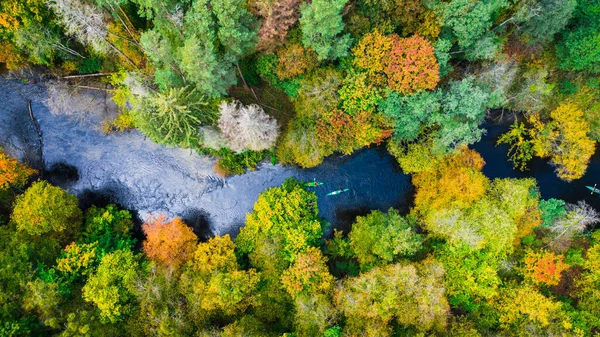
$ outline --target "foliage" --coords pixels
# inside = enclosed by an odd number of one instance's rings
[[[300,5],[302,1],[298,0],[284,0],[280,1],[262,0],[252,0],[250,3],[252,9],[260,16],[264,18],[262,22],[258,35],[259,42],[257,48],[267,51],[271,51],[283,42],[290,29],[298,20],[300,16]]]
[[[319,144],[316,132],[316,122],[308,118],[299,118],[292,121],[288,126],[288,130],[283,134],[281,143],[278,147],[277,152],[277,156],[280,162],[286,164],[297,163],[299,166],[307,168],[316,166],[322,162],[324,157],[329,154]]]
[[[84,279],[88,277],[95,269],[101,257],[97,253],[99,243],[95,242],[88,244],[74,242],[66,246],[56,263],[56,270],[64,274],[70,275],[73,279],[77,278]]]
[[[498,295],[499,287],[502,282],[497,272],[501,262],[498,256],[489,250],[474,250],[467,245],[457,245],[455,246],[445,245],[436,251],[436,256],[439,262],[443,265],[446,272],[444,276],[450,303],[453,307],[458,307],[475,313],[484,302],[494,298]]]
[[[326,259],[318,248],[310,247],[305,252],[298,256],[297,260],[282,274],[281,280],[282,284],[291,297],[295,299],[301,296],[309,296],[315,294],[330,294],[335,284],[335,280],[327,268]]]
[[[265,159],[265,152],[249,151],[245,151],[239,154],[232,151],[226,148],[224,148],[218,151],[219,158],[215,168],[216,172],[225,177],[227,176],[244,174],[248,169],[252,170],[256,169],[258,163]]]
[[[82,232],[82,238],[85,243],[98,243],[98,249],[102,255],[118,249],[127,249],[133,246],[133,239],[130,238],[130,232],[133,227],[132,216],[130,212],[118,209],[115,205],[109,205],[104,208],[98,208],[93,206],[86,211],[84,224]]]
[[[435,167],[431,170],[419,172],[413,176],[413,183],[417,190],[415,197],[415,205],[417,209],[425,211],[451,207],[453,205],[460,207],[468,207],[472,203],[480,199],[485,193],[489,184],[489,180],[480,172],[485,163],[480,155],[476,152],[465,148],[459,152],[445,158]],[[444,191],[444,193],[439,193],[439,191]]]
[[[122,321],[135,310],[135,304],[134,288],[137,275],[138,263],[132,252],[128,250],[118,250],[104,256],[101,261],[95,273],[89,277],[87,282],[82,290],[82,295],[83,299],[94,304],[100,311],[100,316],[103,322],[113,322]]]
[[[434,54],[434,49],[429,41],[418,35],[415,35],[409,38],[393,38],[393,44],[389,53],[386,58],[386,66],[384,71],[388,79],[388,87],[393,90],[396,90],[404,94],[410,94],[415,93],[421,90],[434,89],[439,81],[439,67]]]
[[[576,5],[576,1],[572,0],[547,0],[543,1],[536,1],[534,6],[528,7],[525,9],[529,13],[523,14],[529,18],[523,26],[524,39],[530,44],[546,42],[552,39],[554,35],[562,30],[566,26],[573,15]]]
[[[171,88],[167,93],[154,93],[143,99],[139,109],[134,110],[135,122],[136,126],[146,135],[159,144],[183,146],[184,147],[191,147],[198,144],[198,127],[203,124],[214,120],[214,114],[208,106],[207,102],[203,97],[198,95],[195,90],[186,88]]]
[[[547,123],[542,122],[537,114],[529,117],[530,128],[525,128],[524,124],[517,124],[511,127],[509,132],[500,137],[499,143],[510,143],[509,157],[520,168],[525,168],[529,160],[535,155],[541,157],[551,157],[551,162],[556,168],[557,175],[562,179],[568,181],[580,178],[584,174],[591,156],[595,150],[595,142],[588,137],[589,129],[582,110],[572,103],[563,103],[550,113],[551,120]]]
[[[347,320],[347,333],[361,333],[367,336],[391,336],[391,328],[389,324],[394,321],[401,325],[414,328],[420,331],[441,330],[445,325],[449,307],[444,295],[445,290],[443,280],[444,270],[441,264],[431,259],[418,264],[394,264],[376,268],[355,278],[349,278],[340,286],[336,290],[335,301]]]
[[[296,180],[287,180],[281,187],[269,189],[261,194],[254,206],[253,212],[247,215],[246,226],[242,228],[235,241],[240,253],[248,255],[252,264],[262,269],[273,268],[277,270],[282,270],[297,259],[299,254],[311,246],[318,246],[322,233],[322,226],[317,214],[316,197],[313,193],[305,191]]]
[[[560,61],[560,68],[566,70],[576,70],[594,73],[600,72],[600,55],[599,40],[600,24],[598,24],[597,17],[600,12],[596,4],[592,1],[580,1],[576,10],[575,19],[575,23],[571,29],[567,29],[563,34],[563,38],[557,46],[557,51]]]
[[[199,318],[206,317],[204,312],[220,313],[231,315],[244,311],[251,303],[250,294],[255,291],[259,278],[255,270],[242,271],[234,256],[234,245],[229,235],[213,237],[207,242],[198,244],[197,248],[191,260],[186,267],[182,279],[183,292],[191,307],[191,311]]]
[[[379,211],[375,211],[365,217],[358,217],[349,234],[350,245],[360,265],[362,271],[367,271],[376,266],[388,264],[395,262],[401,257],[409,257],[418,251],[421,247],[422,236],[414,232],[413,226],[408,219],[403,218],[397,211],[391,209],[385,214]]]
[[[530,285],[507,288],[502,294],[498,301],[499,319],[501,326],[505,329],[511,329],[520,330],[519,327],[527,326],[531,330],[543,333],[540,329],[547,328],[556,321],[558,326],[566,330],[571,326],[567,318],[561,316],[561,303],[552,300],[546,297]]]
[[[579,300],[579,306],[588,311],[597,317],[600,313],[599,298],[600,300],[600,292],[599,288],[600,282],[600,245],[597,243],[587,251],[587,259],[583,266],[584,272],[578,281],[577,279],[578,289],[575,295]]]
[[[542,226],[547,227],[551,226],[554,221],[566,215],[567,211],[563,200],[553,198],[546,200],[540,200],[539,206],[541,213],[542,221]]]
[[[553,164],[557,166],[557,173],[560,178],[569,181],[580,178],[585,172],[590,158],[595,150],[595,142],[588,137],[589,127],[583,117],[583,112],[576,105],[566,103],[561,105],[549,114],[553,121],[546,126],[550,129],[548,133],[550,135],[548,141],[553,142],[553,155],[551,160]]]
[[[534,150],[534,145],[530,137],[530,133],[526,128],[524,124],[518,122],[512,125],[511,124],[509,131],[505,133],[498,139],[497,144],[509,144],[508,156],[510,161],[513,162],[514,166],[520,170],[523,171],[527,170],[527,164],[533,157],[535,153]]]
[[[451,82],[447,92],[444,93],[441,103],[442,107],[442,114],[434,115],[434,120],[440,128],[437,132],[440,145],[446,147],[461,146],[474,143],[480,140],[480,138],[484,131],[478,128],[484,118],[488,104],[489,95],[488,92],[476,85],[472,76],[459,81],[455,81]]]
[[[386,82],[385,71],[387,68],[389,60],[388,59],[394,45],[397,40],[394,35],[384,35],[379,32],[379,30],[375,30],[374,32],[366,34],[356,45],[352,50],[353,58],[353,64],[357,67],[365,70],[367,73],[371,82],[376,85],[384,85]]]
[[[529,252],[524,259],[525,265],[524,273],[526,279],[536,285],[542,284],[550,286],[554,285],[558,285],[561,279],[561,273],[570,267],[564,263],[562,255],[556,255],[551,252]]]
[[[39,181],[31,185],[24,194],[20,195],[16,200],[12,216],[18,230],[33,237],[39,237],[50,236],[62,242],[65,242],[79,234],[82,216],[82,212],[78,207],[78,202],[76,196],[68,193],[58,187],[53,186],[44,181]]]
[[[361,112],[355,115],[346,114],[338,109],[335,109],[329,113],[325,113],[317,120],[316,127],[317,138],[320,148],[324,149],[326,156],[336,151],[348,154],[361,147],[383,140],[386,136],[383,129],[385,121],[377,115],[372,115],[367,112]]]
[[[177,269],[189,259],[196,248],[197,238],[190,227],[189,228],[179,217],[168,222],[164,216],[155,217],[150,219],[142,226],[146,239],[143,243],[143,248],[144,252],[148,258],[168,268]]]
[[[32,175],[38,172],[30,168],[25,165],[21,164],[14,158],[5,153],[0,146],[0,190],[10,188],[8,187],[13,186],[19,188],[24,187],[27,182]]]
[[[293,78],[311,71],[318,66],[317,54],[309,48],[305,48],[299,43],[295,44],[292,44],[284,48],[280,49],[277,53],[279,61],[277,65],[276,73],[280,80],[284,81]]]
[[[78,41],[84,45],[89,45],[93,50],[101,55],[105,55],[112,52],[111,47],[117,49],[107,40],[108,30],[103,18],[102,12],[97,8],[81,1],[77,0],[53,0],[48,3],[50,8],[57,14],[65,28],[67,33],[75,37]]]
[[[424,91],[411,95],[405,96],[395,91],[389,91],[385,99],[380,106],[379,110],[385,116],[391,119],[394,127],[394,139],[400,141],[406,140],[413,141],[419,136],[423,124],[428,125],[433,115],[439,111],[441,107],[440,98],[440,92],[432,92]]]
[[[252,105],[244,106],[237,102],[228,103],[223,101],[220,106],[220,117],[218,122],[222,133],[227,140],[231,149],[239,153],[245,150],[261,151],[273,147],[278,135],[278,128],[277,121],[266,114],[260,105]]]
[[[481,47],[480,42],[491,38],[488,32],[493,23],[494,16],[502,9],[508,6],[508,1],[504,0],[487,0],[474,2],[469,0],[458,0],[444,1],[436,0],[431,4],[444,26],[450,28],[457,40],[459,47],[463,50],[476,50]]]
[[[351,72],[343,81],[343,85],[338,92],[342,103],[342,107],[343,111],[349,114],[354,115],[364,112],[373,113],[382,98],[380,90],[370,83],[367,73]]]
[[[314,0],[309,4],[303,3],[301,7],[300,27],[302,31],[302,42],[304,46],[312,48],[317,54],[319,60],[323,60],[330,59],[334,60],[347,55],[352,40],[349,34],[341,34],[344,28],[341,13],[348,0],[335,0],[331,1],[321,0]]]
[[[298,94],[294,102],[296,112],[299,117],[318,117],[322,114],[330,111],[338,106],[340,98],[338,93],[342,83],[343,77],[339,70],[331,68],[321,68],[303,78],[299,83]]]

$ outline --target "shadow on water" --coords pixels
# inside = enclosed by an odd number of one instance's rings
[[[64,163],[55,163],[49,169],[45,171],[45,178],[52,184],[60,187],[64,189],[68,189],[72,184],[76,183],[79,179],[79,174],[78,169],[74,166]]]
[[[207,241],[210,237],[214,236],[210,228],[210,224],[209,220],[210,214],[203,210],[194,208],[190,208],[182,216],[182,218],[186,224],[190,226],[201,241]]]

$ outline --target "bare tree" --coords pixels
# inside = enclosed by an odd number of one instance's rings
[[[567,204],[567,214],[563,217],[558,219],[551,224],[548,228],[552,235],[552,240],[549,245],[555,250],[562,251],[567,250],[575,236],[582,233],[590,226],[596,223],[600,222],[600,216],[596,210],[583,201],[579,201],[577,204]]]
[[[245,149],[258,151],[267,149],[273,147],[278,135],[278,128],[277,121],[269,117],[260,106],[254,104],[245,106],[236,101],[231,103],[223,102],[220,107],[220,113],[219,126],[224,137],[228,140],[230,148],[237,152],[243,152]]]
[[[108,39],[108,34],[123,39],[123,37],[118,36],[108,31],[108,26],[104,21],[104,16],[100,9],[84,3],[80,0],[46,0],[47,5],[55,12],[66,29],[67,33],[75,37],[80,43],[90,46],[97,52],[103,54],[107,54],[111,51],[119,55],[126,61],[135,67],[135,63],[113,44]],[[127,39],[127,41],[137,44],[137,42]]]

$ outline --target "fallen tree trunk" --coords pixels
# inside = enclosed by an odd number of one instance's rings
[[[33,113],[31,100],[28,100],[28,104],[29,114],[31,120],[34,128],[36,132],[38,140],[38,155],[40,159],[42,167],[41,168],[40,172],[40,176],[43,180],[44,177],[45,165],[43,150],[43,137],[41,129]]]

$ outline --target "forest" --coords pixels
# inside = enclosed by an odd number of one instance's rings
[[[482,139],[485,123],[511,123],[509,130],[497,139],[497,145],[509,147],[507,158],[517,170],[527,172],[532,161],[543,158],[559,178],[569,183],[583,177],[600,138],[600,3],[596,0],[3,0],[0,4],[0,71],[28,83],[24,70],[42,75],[48,109],[59,116],[97,103],[85,102],[87,89],[108,94],[119,114],[97,126],[108,136],[138,131],[155,143],[217,158],[214,172],[224,177],[244,174],[263,162],[312,168],[334,153],[346,155],[373,145],[384,145],[414,186],[414,199],[406,213],[393,208],[357,216],[348,230],[333,229],[319,214],[316,193],[304,182],[291,179],[260,194],[238,235],[216,235],[205,240],[181,218],[155,214],[138,222],[134,213],[114,204],[86,206],[74,194],[43,179],[43,171],[0,148],[0,336],[324,336],[600,336],[600,233],[594,231],[600,214],[587,203],[542,198],[537,182],[531,178],[490,179],[482,172],[486,161],[471,147]]]

